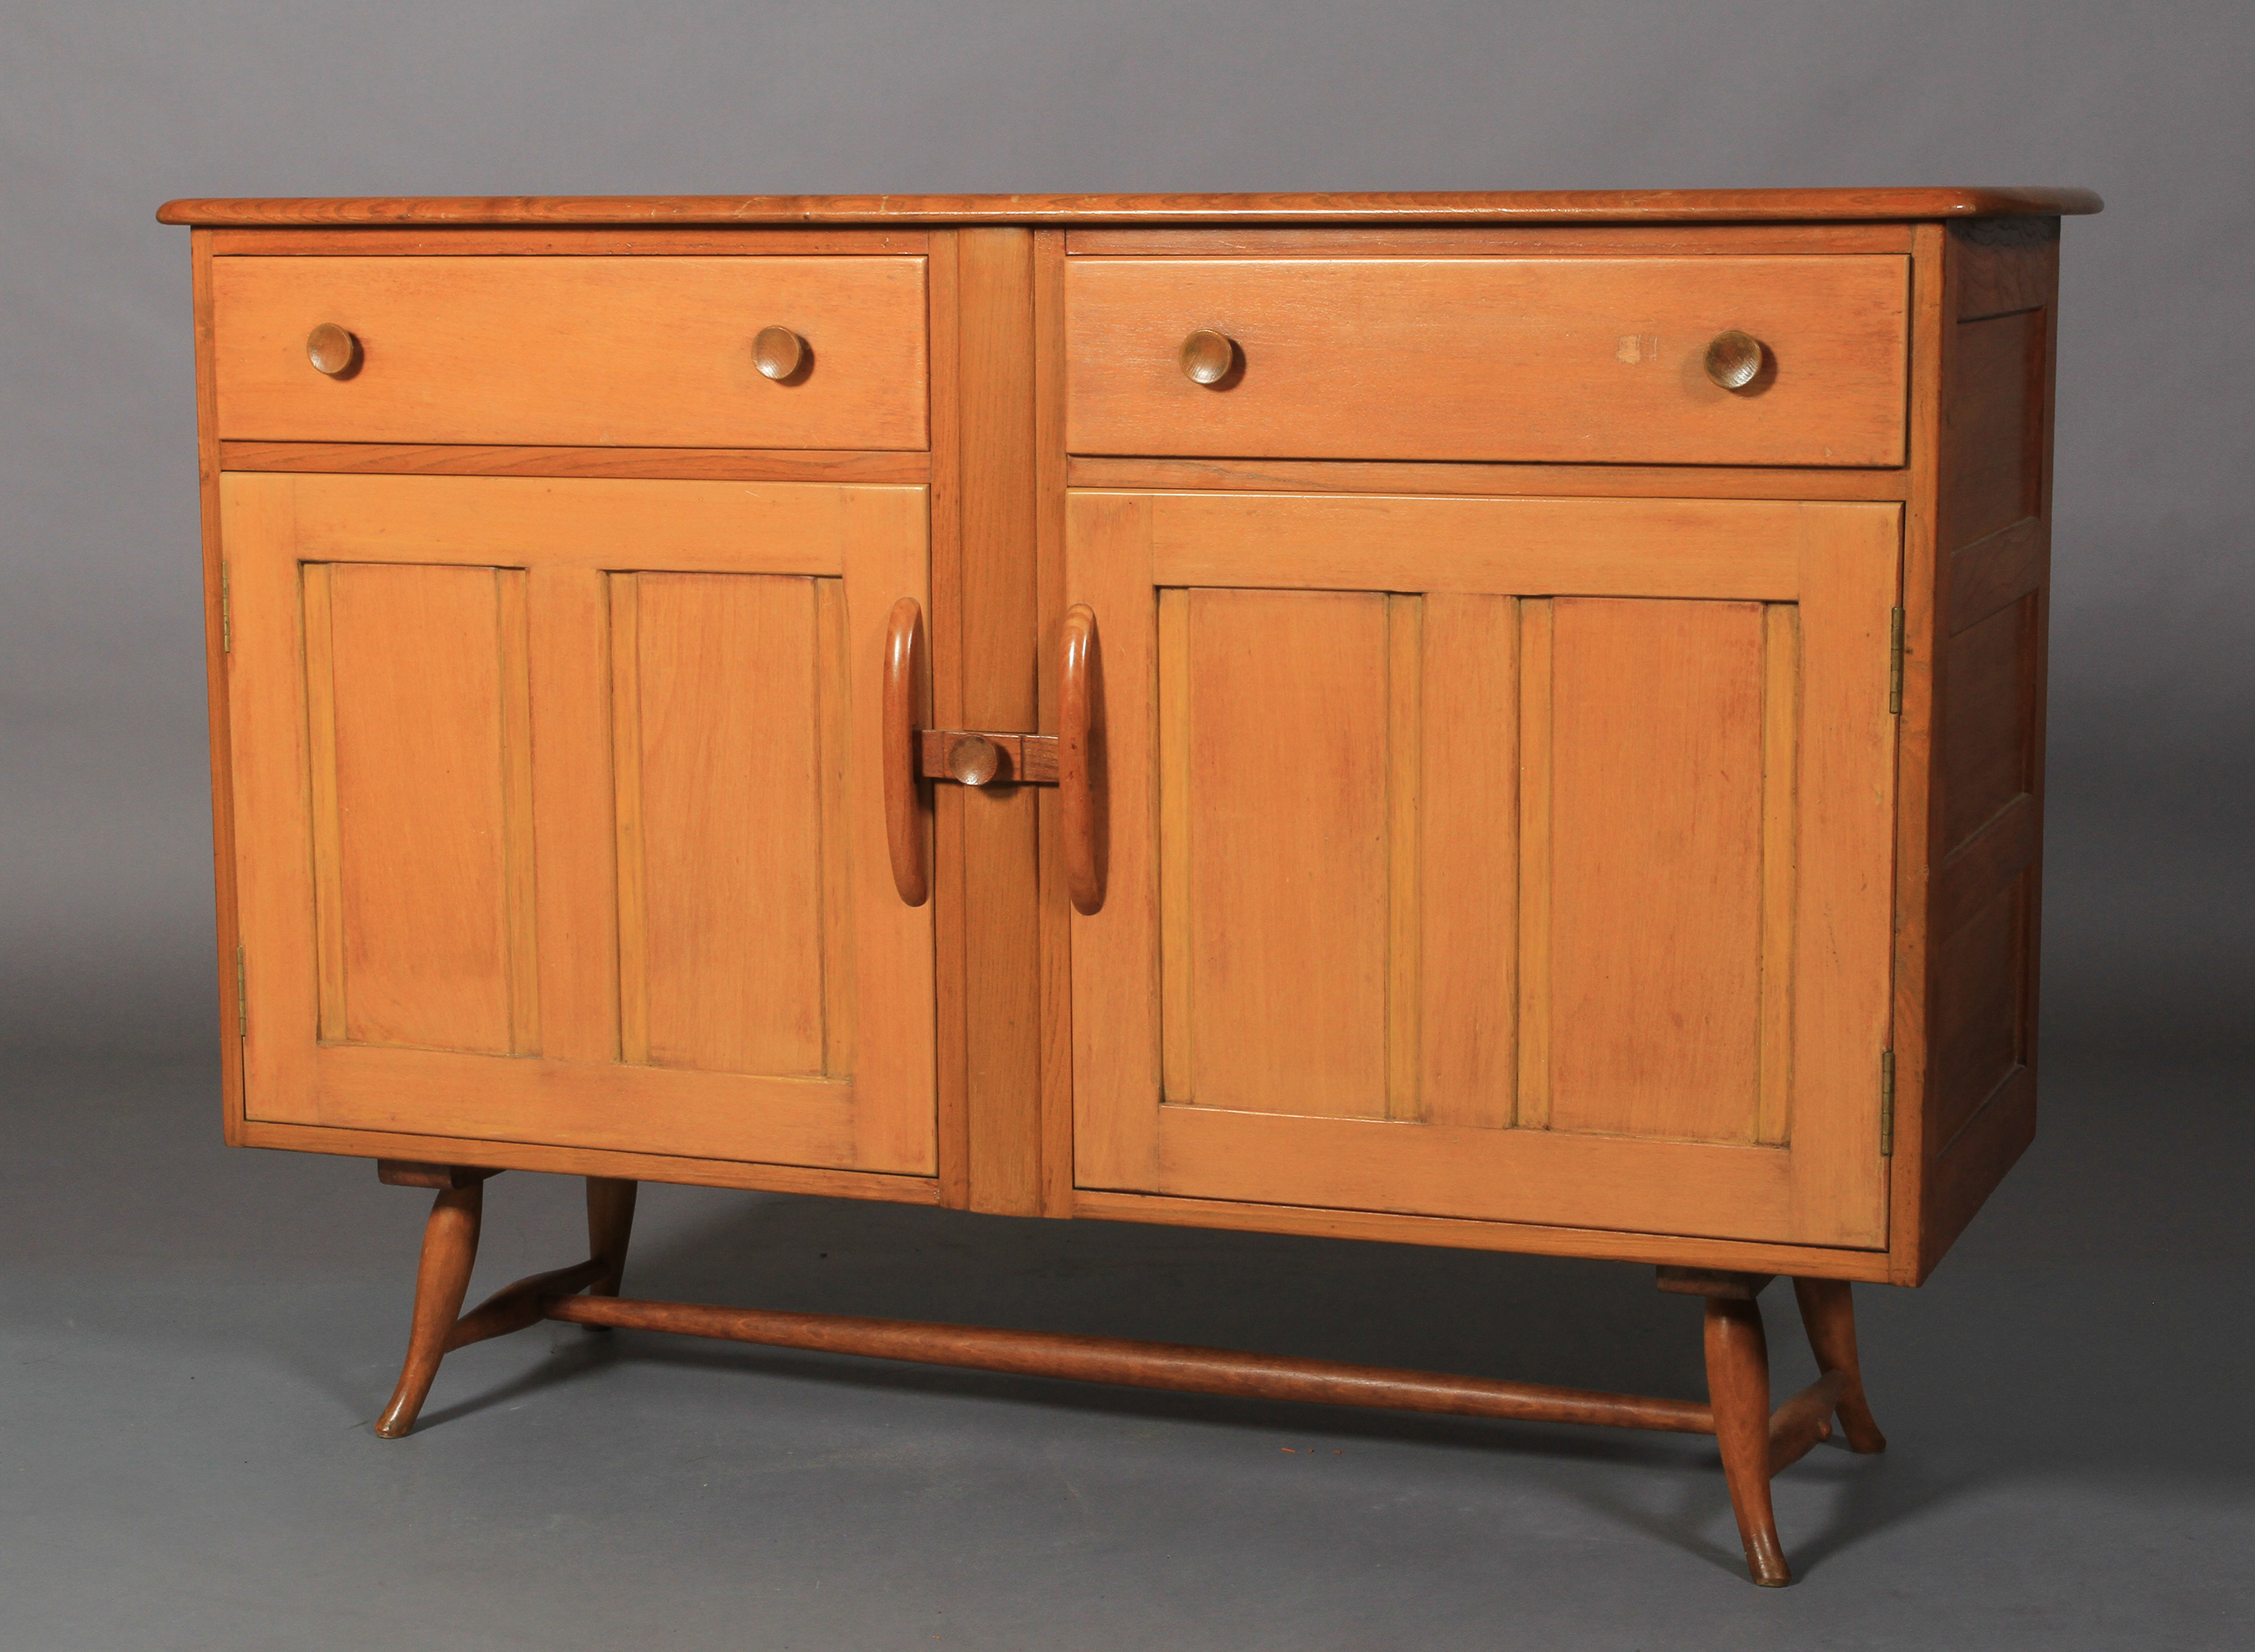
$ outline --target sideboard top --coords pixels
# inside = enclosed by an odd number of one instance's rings
[[[1340,193],[751,196],[718,195],[188,199],[168,201],[157,214],[162,222],[213,227],[279,227],[853,223],[1001,224],[1497,222],[1549,223],[1893,221],[2095,214],[2104,206],[2095,192],[2073,188],[1934,186],[1863,188]]]

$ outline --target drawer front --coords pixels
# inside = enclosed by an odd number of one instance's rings
[[[234,439],[919,450],[927,443],[924,260],[916,257],[228,257],[214,260],[214,365],[219,436]],[[754,338],[769,326],[790,328],[810,346],[806,362],[780,383],[762,376],[754,361]],[[308,361],[308,334],[326,323],[346,328],[359,341],[357,362],[336,377]]]
[[[1156,456],[1890,467],[1905,460],[1908,261],[1900,255],[1793,257],[1419,259],[1071,259],[1066,271],[1070,448],[1077,453]],[[1709,342],[1728,329],[1748,333],[1764,343],[1762,370],[1743,390],[1720,388],[1704,368]],[[1202,328],[1226,334],[1239,346],[1235,365],[1212,386],[1192,382],[1177,359],[1186,335]]]

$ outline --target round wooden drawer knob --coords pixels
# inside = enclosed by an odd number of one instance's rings
[[[1177,361],[1183,373],[1196,384],[1212,386],[1227,376],[1236,363],[1239,352],[1235,341],[1224,333],[1210,329],[1201,329],[1188,334],[1178,351]]]
[[[951,776],[964,785],[974,787],[981,786],[992,780],[1000,770],[1001,754],[995,743],[980,735],[971,735],[958,738],[951,742],[946,756],[946,766]]]
[[[1760,341],[1743,331],[1733,329],[1720,334],[1707,346],[1704,363],[1708,377],[1718,386],[1731,390],[1744,388],[1758,376],[1763,364],[1764,349]]]
[[[327,323],[316,327],[308,334],[306,343],[308,361],[317,370],[332,376],[341,376],[351,371],[360,356],[359,341],[350,331],[337,324]]]
[[[807,361],[810,348],[804,339],[787,327],[773,326],[762,329],[754,340],[753,355],[758,372],[773,381],[782,382],[792,378]]]

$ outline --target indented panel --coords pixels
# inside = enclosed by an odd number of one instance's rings
[[[529,782],[530,759],[523,572],[490,567],[306,564],[303,575],[320,1032],[325,1040],[493,1053],[529,1052],[537,1047]]]
[[[1187,852],[1162,850],[1163,865],[1180,865],[1187,875],[1187,903],[1163,901],[1168,914],[1186,924],[1185,943],[1166,955],[1188,960],[1191,1095],[1171,1099],[1247,1111],[1384,1117],[1386,1108],[1388,876],[1387,599],[1379,593],[1187,592],[1185,625],[1162,630],[1161,683],[1180,685],[1180,701],[1160,706],[1162,752],[1179,722],[1188,810],[1162,809],[1162,828],[1188,833]],[[1168,643],[1184,649],[1183,665],[1170,670]]]
[[[2027,876],[2023,873],[1955,934],[1937,946],[1934,966],[1935,1013],[1933,1031],[1935,1090],[1928,1126],[1942,1153],[1985,1100],[2026,1060],[2023,1025],[2025,997]]]
[[[1950,638],[1947,644],[1946,692],[1941,715],[1939,764],[1944,853],[1962,843],[2031,785],[2034,762],[2035,597],[2031,594]]]
[[[836,770],[836,753],[825,754],[825,699],[843,690],[822,668],[836,666],[836,643],[825,649],[819,620],[836,615],[817,587],[835,582],[781,576],[633,573],[611,575],[614,741],[617,791],[622,1058],[650,1065],[779,1076],[812,1076],[825,1072],[825,855],[844,851],[824,833],[825,780]]]
[[[1893,255],[1810,257],[1073,258],[1065,269],[1068,449],[1074,453],[1272,458],[1872,466],[1902,463],[1907,396],[1907,260]],[[1765,366],[1742,390],[1718,388],[1701,364],[1711,341],[1731,328],[1752,333],[1765,345]],[[1212,385],[1191,382],[1176,361],[1186,334],[1217,329],[1236,342],[1234,366]]]
[[[2032,310],[1957,325],[1945,409],[1946,442],[1942,517],[1944,550],[1956,549],[2038,511],[2041,429],[2036,412],[2041,405],[2046,312]]]
[[[1760,1071],[1765,629],[1763,604],[1563,599],[1553,601],[1550,699],[1549,1128],[1556,1129],[1715,1141],[1750,1141],[1757,1135]]]

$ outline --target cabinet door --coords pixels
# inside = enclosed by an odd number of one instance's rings
[[[1900,516],[1894,504],[1079,493],[1069,501],[1068,587],[1098,615],[1108,890],[1072,933],[1078,1185],[1177,1196],[1851,1247],[1885,1244],[1880,1073],[1889,1022],[1894,721],[1887,706]]]
[[[929,1175],[935,1168],[932,949],[929,910],[907,909],[890,887],[882,813],[877,695],[888,611],[902,595],[929,602],[924,496],[921,489],[787,484],[231,474],[222,481],[241,931],[244,947],[246,1116],[259,1121]]]

